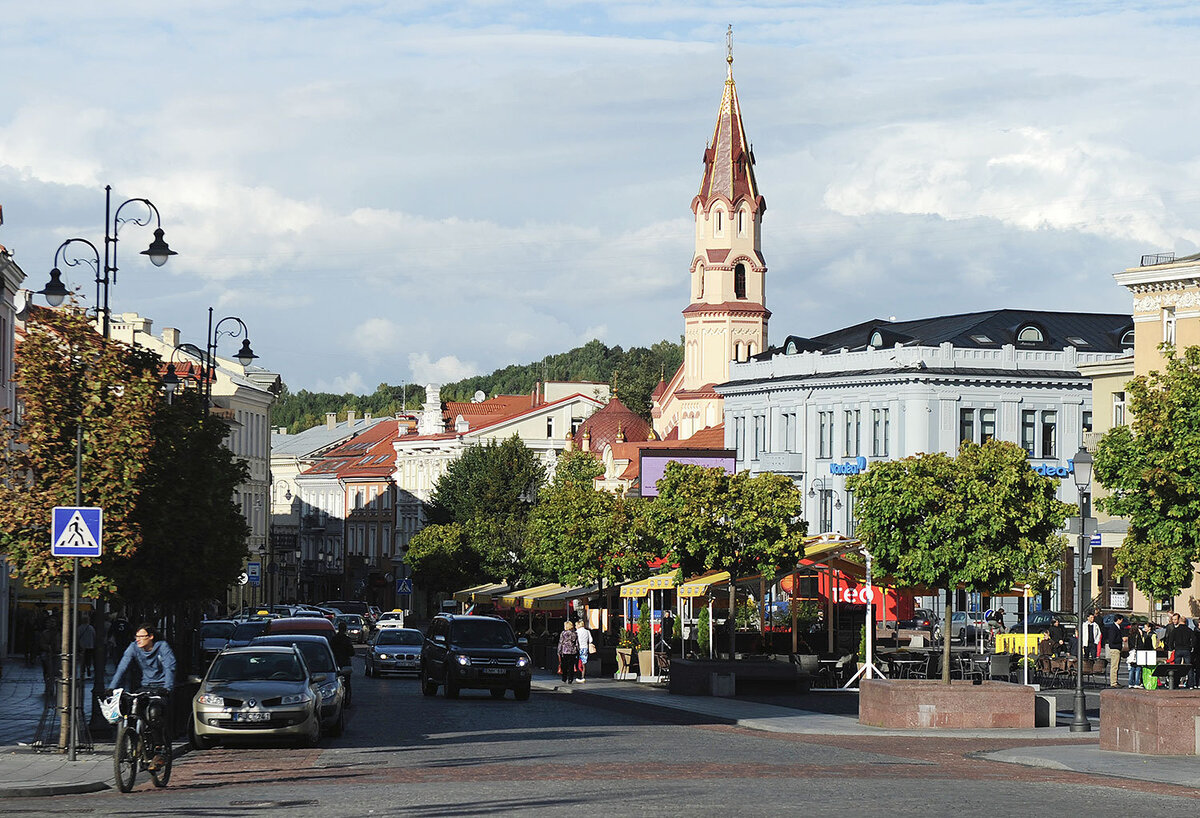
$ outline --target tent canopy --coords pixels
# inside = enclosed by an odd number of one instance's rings
[[[562,588],[556,583],[547,583],[542,585],[531,588],[513,591],[501,594],[495,598],[495,603],[501,607],[512,608],[521,606],[524,598],[532,598],[542,593],[552,593]]]
[[[570,601],[575,599],[589,597],[597,593],[599,589],[598,585],[593,584],[588,586],[567,587],[559,585],[556,590],[539,593],[536,597],[527,596],[523,597],[524,607],[536,610],[551,611],[564,609]]]
[[[651,589],[664,589],[676,587],[676,573],[672,572],[651,577],[622,585],[620,589],[620,597],[625,598],[641,598],[646,596]]]
[[[680,585],[678,592],[681,598],[693,598],[707,595],[710,588],[714,585],[727,583],[731,577],[728,571],[715,571],[693,578]]]
[[[489,601],[492,594],[507,590],[509,585],[501,583],[486,583],[480,585],[474,586],[454,592],[452,596],[455,601],[464,604],[477,603],[482,601],[485,595]]]

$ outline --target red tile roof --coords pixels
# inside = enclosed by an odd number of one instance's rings
[[[728,301],[717,304],[701,303],[692,303],[682,311],[685,315],[689,314],[710,312],[717,313],[728,313],[744,315],[762,315],[770,318],[771,312],[763,305],[747,301]]]

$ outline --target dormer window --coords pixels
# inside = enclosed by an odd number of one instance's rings
[[[1028,325],[1019,330],[1017,337],[1017,342],[1023,344],[1033,344],[1044,343],[1044,337],[1042,331],[1037,327],[1032,325]]]
[[[869,344],[872,347],[877,348],[881,348],[884,343],[881,333],[878,331],[874,331],[870,337]]]
[[[1134,345],[1134,329],[1129,329],[1121,336],[1120,344],[1122,348],[1132,348]]]
[[[784,355],[792,355],[797,353],[798,349],[796,343],[793,341],[788,341],[785,346],[784,351]]]
[[[1085,347],[1090,345],[1087,340],[1079,336],[1067,336],[1067,341],[1077,348]]]
[[[995,343],[990,337],[984,334],[973,334],[969,336],[975,343],[983,345]]]

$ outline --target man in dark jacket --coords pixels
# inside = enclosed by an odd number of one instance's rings
[[[1047,631],[1047,635],[1052,653],[1056,655],[1062,653],[1066,648],[1066,633],[1059,619],[1056,615],[1052,620],[1052,623]]]
[[[1173,663],[1191,665],[1194,633],[1185,620],[1176,612],[1172,612],[1163,640],[1164,649],[1168,651],[1172,658]]]
[[[331,640],[331,648],[339,668],[352,668],[352,660],[355,653],[354,643],[347,634],[347,624],[343,621],[338,624],[337,632]],[[352,698],[351,679],[347,674],[344,678],[345,692],[345,706],[350,707]]]
[[[1112,621],[1104,625],[1102,629],[1102,644],[1107,652],[1110,687],[1116,688],[1121,686],[1118,681],[1118,675],[1125,635],[1124,620],[1124,615],[1119,613],[1114,616]]]

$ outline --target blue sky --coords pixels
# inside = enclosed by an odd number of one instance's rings
[[[0,113],[0,238],[39,289],[63,238],[101,238],[105,183],[121,198],[148,197],[158,205],[176,258],[160,271],[138,257],[149,231],[125,227],[114,306],[184,330],[185,340],[203,344],[207,306],[247,321],[256,353],[295,390],[372,391],[378,383],[446,381],[562,351],[595,337],[624,347],[680,337],[692,248],[690,209],[722,90],[725,25],[735,25],[735,77],[767,207],[763,230],[772,339],[818,333],[874,317],[906,318],[1001,307],[1126,312],[1130,299],[1110,278],[1146,252],[1200,250],[1196,11],[1184,3],[898,3],[273,2],[45,3],[8,9],[0,41],[6,105]],[[72,270],[73,281],[90,297],[88,277]]]

